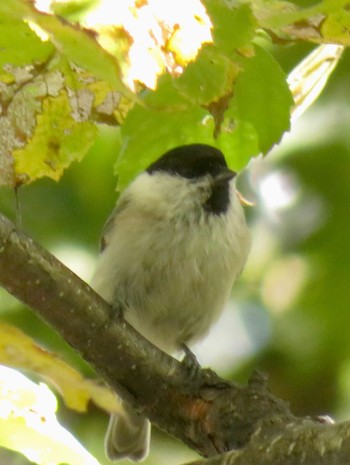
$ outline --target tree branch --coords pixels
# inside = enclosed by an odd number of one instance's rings
[[[250,442],[242,449],[228,452],[224,454],[215,456],[206,460],[200,460],[187,465],[305,465],[323,465],[348,464],[350,455],[350,423],[334,424],[317,424],[307,419],[299,419],[288,425],[284,425],[279,431],[272,429],[265,431],[259,429],[252,437]]]
[[[30,307],[60,333],[64,339],[82,355],[114,390],[160,427],[177,437],[204,456],[212,456],[234,449],[240,449],[219,458],[211,458],[206,464],[279,464],[283,457],[283,464],[324,464],[323,457],[332,457],[332,464],[345,464],[344,457],[349,457],[349,425],[327,425],[311,419],[300,419],[293,416],[284,402],[272,396],[266,389],[266,378],[256,371],[246,387],[221,379],[212,370],[202,370],[195,381],[189,381],[187,368],[152,345],[124,321],[114,321],[111,317],[111,307],[87,285],[48,252],[15,228],[11,222],[0,214],[0,285]],[[299,459],[295,459],[295,452],[299,450]],[[300,462],[300,453],[306,460]]]

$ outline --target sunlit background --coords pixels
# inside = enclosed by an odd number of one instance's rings
[[[271,392],[290,403],[293,412],[300,415],[329,414],[340,420],[350,417],[350,216],[349,212],[350,186],[350,91],[349,80],[350,58],[345,54],[320,99],[293,126],[292,130],[267,157],[254,160],[240,176],[239,188],[247,198],[255,202],[255,207],[249,207],[246,212],[253,237],[253,248],[246,268],[219,323],[214,327],[206,340],[193,349],[203,365],[209,365],[221,375],[245,383],[255,367],[269,374]],[[48,180],[42,180],[19,191],[22,221],[25,231],[46,247],[80,276],[88,281],[93,271],[101,229],[116,200],[113,168],[119,149],[119,129],[101,126],[98,140],[82,163],[73,165],[58,184]],[[95,376],[64,341],[28,310],[0,289],[0,318],[21,328],[47,348],[55,351],[86,375]],[[80,415],[67,409],[58,397],[58,419],[103,464],[107,463],[103,450],[103,437],[107,423],[107,416],[92,405],[87,415]],[[151,454],[146,463],[181,463],[197,456],[182,444],[158,432],[153,435]],[[287,73],[312,49],[304,45],[294,45],[273,51]],[[16,196],[12,190],[1,188],[0,193],[0,211],[16,221]],[[0,463],[20,465],[26,461],[20,456],[0,449]],[[154,86],[154,77],[148,77],[147,85]],[[138,74],[132,74],[130,85]]]
[[[103,48],[116,57],[123,58],[123,67],[124,81],[133,91],[137,81],[154,90],[159,75],[166,71],[174,75],[181,74],[185,65],[194,59],[203,43],[212,42],[210,18],[200,0],[190,0],[175,2],[160,0],[149,0],[143,3],[132,0],[125,0],[117,2],[113,0],[101,0],[93,3],[93,8],[86,11],[80,16],[79,20],[83,26],[94,30],[98,41]],[[36,0],[36,8],[43,12],[50,13],[52,3],[58,4],[66,1]]]

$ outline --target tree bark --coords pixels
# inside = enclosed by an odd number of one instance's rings
[[[344,464],[349,463],[350,443],[350,424],[333,425],[308,418],[295,418],[285,403],[268,393],[265,376],[256,371],[246,387],[221,379],[212,370],[200,370],[195,379],[191,378],[187,367],[159,350],[139,334],[121,318],[117,322],[112,316],[111,307],[88,286],[47,251],[34,242],[4,217],[0,215],[0,285],[32,309],[63,336],[115,391],[161,428],[177,437],[204,456],[213,458],[196,464],[268,464],[299,465]]]
[[[349,422],[336,425],[331,423],[318,424],[308,419],[299,419],[288,424],[284,424],[277,430],[259,430],[252,436],[251,441],[239,450],[232,451],[204,460],[193,462],[187,465],[333,465],[340,464],[344,465],[350,463],[350,426]]]

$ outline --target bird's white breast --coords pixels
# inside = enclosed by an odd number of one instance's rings
[[[168,185],[167,196],[156,197],[160,194],[148,185],[150,176],[142,175],[127,190],[120,200],[120,210],[108,231],[107,246],[100,256],[92,284],[96,291],[112,304],[118,301],[127,307],[125,317],[136,329],[157,346],[169,353],[177,349],[181,343],[191,343],[203,337],[219,316],[228,298],[233,284],[243,267],[250,249],[250,235],[233,183],[231,187],[231,203],[227,212],[220,215],[211,215],[189,204],[184,207],[190,194],[182,189],[183,197],[171,200],[172,190]],[[179,192],[174,186],[173,192]]]

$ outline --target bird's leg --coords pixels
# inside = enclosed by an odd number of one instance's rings
[[[182,364],[185,366],[189,373],[189,377],[191,381],[194,381],[198,379],[201,371],[201,367],[194,353],[190,350],[186,344],[182,343],[181,345],[181,349],[182,349],[184,353],[184,357],[182,360]]]
[[[125,307],[121,302],[117,301],[110,305],[110,308],[109,317],[112,322],[120,323],[120,322],[124,321]]]

